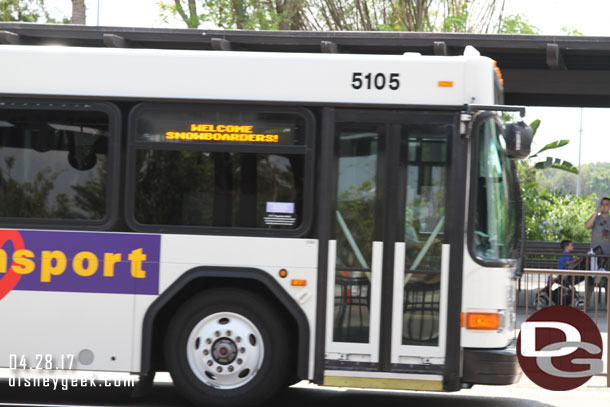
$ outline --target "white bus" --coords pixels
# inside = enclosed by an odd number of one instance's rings
[[[516,251],[519,231],[518,182],[503,138],[501,79],[493,61],[468,46],[463,56],[312,54],[23,45],[0,45],[0,326],[0,368],[131,372],[149,382],[156,372],[169,371],[180,393],[196,404],[215,406],[262,404],[285,386],[304,380],[327,386],[454,391],[476,384],[511,384],[521,375],[514,349]]]

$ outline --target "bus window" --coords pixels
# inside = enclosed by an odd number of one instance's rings
[[[296,230],[302,225],[306,158],[309,147],[307,142],[306,121],[300,112],[279,109],[259,110],[255,108],[201,105],[172,105],[147,103],[139,106],[134,110],[135,172],[134,217],[140,225],[162,225],[182,227],[203,227]]]
[[[448,143],[448,139],[451,135],[452,127],[447,125],[406,126],[401,148],[404,157],[406,155],[407,175],[404,240],[407,244],[406,261],[406,270],[440,270],[440,248],[444,237],[446,188]]]
[[[102,220],[107,214],[106,187],[107,183],[109,120],[107,113],[95,111],[43,110],[23,109],[0,109],[0,189],[2,196],[0,203],[0,216],[8,218],[35,219],[69,219]]]
[[[449,165],[449,143],[453,130],[452,125],[432,124],[418,124],[404,127],[401,142],[401,168],[406,179],[404,206],[404,231],[400,227],[398,240],[404,240],[405,245],[403,321],[402,328],[402,345],[437,346],[439,341],[441,253],[442,244],[447,242],[446,225],[447,182]]]
[[[380,225],[376,222],[376,213],[379,209],[377,194],[378,172],[378,151],[385,133],[385,127],[372,124],[343,124],[338,127],[338,136],[335,141],[338,157],[337,199],[334,226],[334,235],[337,241],[336,258],[335,293],[336,297],[333,340],[339,342],[367,343],[369,339],[370,321],[369,309],[372,266],[372,241],[379,240]]]
[[[171,225],[295,229],[300,225],[304,156],[287,154],[267,154],[139,149],[137,153],[136,174],[135,215],[137,221],[143,224]]]
[[[514,216],[514,207],[510,204],[514,202],[513,191],[513,174],[510,161],[506,155],[501,140],[501,127],[494,117],[481,122],[479,136],[479,153],[478,182],[476,186],[476,193],[474,225],[473,247],[475,255],[483,260],[498,260],[511,258],[516,230],[516,216]]]

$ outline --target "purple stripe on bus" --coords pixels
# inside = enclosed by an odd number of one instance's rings
[[[20,230],[26,250],[33,252],[34,256],[31,260],[35,266],[32,272],[23,275],[14,290],[101,293],[140,294],[158,294],[159,281],[160,235],[108,233],[45,231]],[[65,255],[66,261],[65,269],[60,275],[50,275],[49,270],[58,264],[56,259],[50,260],[47,252],[47,260],[43,262],[42,255],[43,251],[51,252],[58,251],[57,256]],[[10,263],[13,253],[12,245],[5,245],[4,249]],[[105,276],[105,257],[109,258]],[[120,253],[120,261],[110,262],[113,257],[117,260]],[[51,281],[44,281],[43,274]],[[92,262],[87,261],[82,258],[91,258]],[[98,263],[95,268],[95,260],[94,255]],[[75,268],[81,273],[76,273]]]

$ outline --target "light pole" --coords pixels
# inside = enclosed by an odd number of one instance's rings
[[[100,24],[100,1],[102,0],[97,0],[97,26],[101,25]]]
[[[581,152],[582,134],[583,128],[582,130],[583,116],[583,109],[581,106],[580,113],[580,120],[579,139],[578,160],[578,171],[577,178],[576,195],[579,196],[581,195]]]

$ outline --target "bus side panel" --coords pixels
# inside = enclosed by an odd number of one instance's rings
[[[287,292],[304,311],[310,328],[309,377],[313,375],[313,353],[315,333],[315,298],[317,283],[318,240],[307,239],[267,238],[213,236],[175,235],[163,235],[161,241],[161,256],[159,290],[160,295],[164,292],[184,273],[198,266],[245,267],[257,268],[266,272]],[[133,358],[134,366],[141,367],[142,337],[144,317],[155,297],[141,295],[136,297],[135,310],[135,331],[133,344],[134,348]],[[291,280],[306,280],[306,286],[291,286]],[[289,272],[286,278],[279,277],[279,272],[283,268]]]
[[[48,354],[53,356],[53,369],[62,367],[62,358],[65,370],[75,370],[133,371],[131,354],[132,350],[134,296],[121,294],[26,291],[14,290],[0,301],[0,324],[3,328],[0,344],[0,367],[8,367],[10,357],[19,359],[24,355],[29,366],[36,367],[40,358],[46,359]],[[83,350],[90,350],[93,354],[93,361],[86,365],[78,362],[78,355]],[[70,366],[70,360],[75,361]]]
[[[463,348],[504,348],[513,340],[515,317],[514,302],[516,286],[516,282],[513,278],[515,268],[501,268],[483,267],[474,262],[465,248],[464,257],[464,264],[462,312],[487,312],[491,313],[504,312],[504,318],[499,330],[470,330],[462,327],[461,343]]]
[[[7,242],[0,253],[0,324],[4,328],[0,345],[0,366],[10,366],[10,358],[27,359],[27,367],[43,369],[130,371],[134,368],[132,364],[133,314],[135,295],[156,295],[158,291],[160,235],[152,235],[100,232],[0,229],[0,239]],[[41,358],[49,362],[42,366],[39,362]]]

